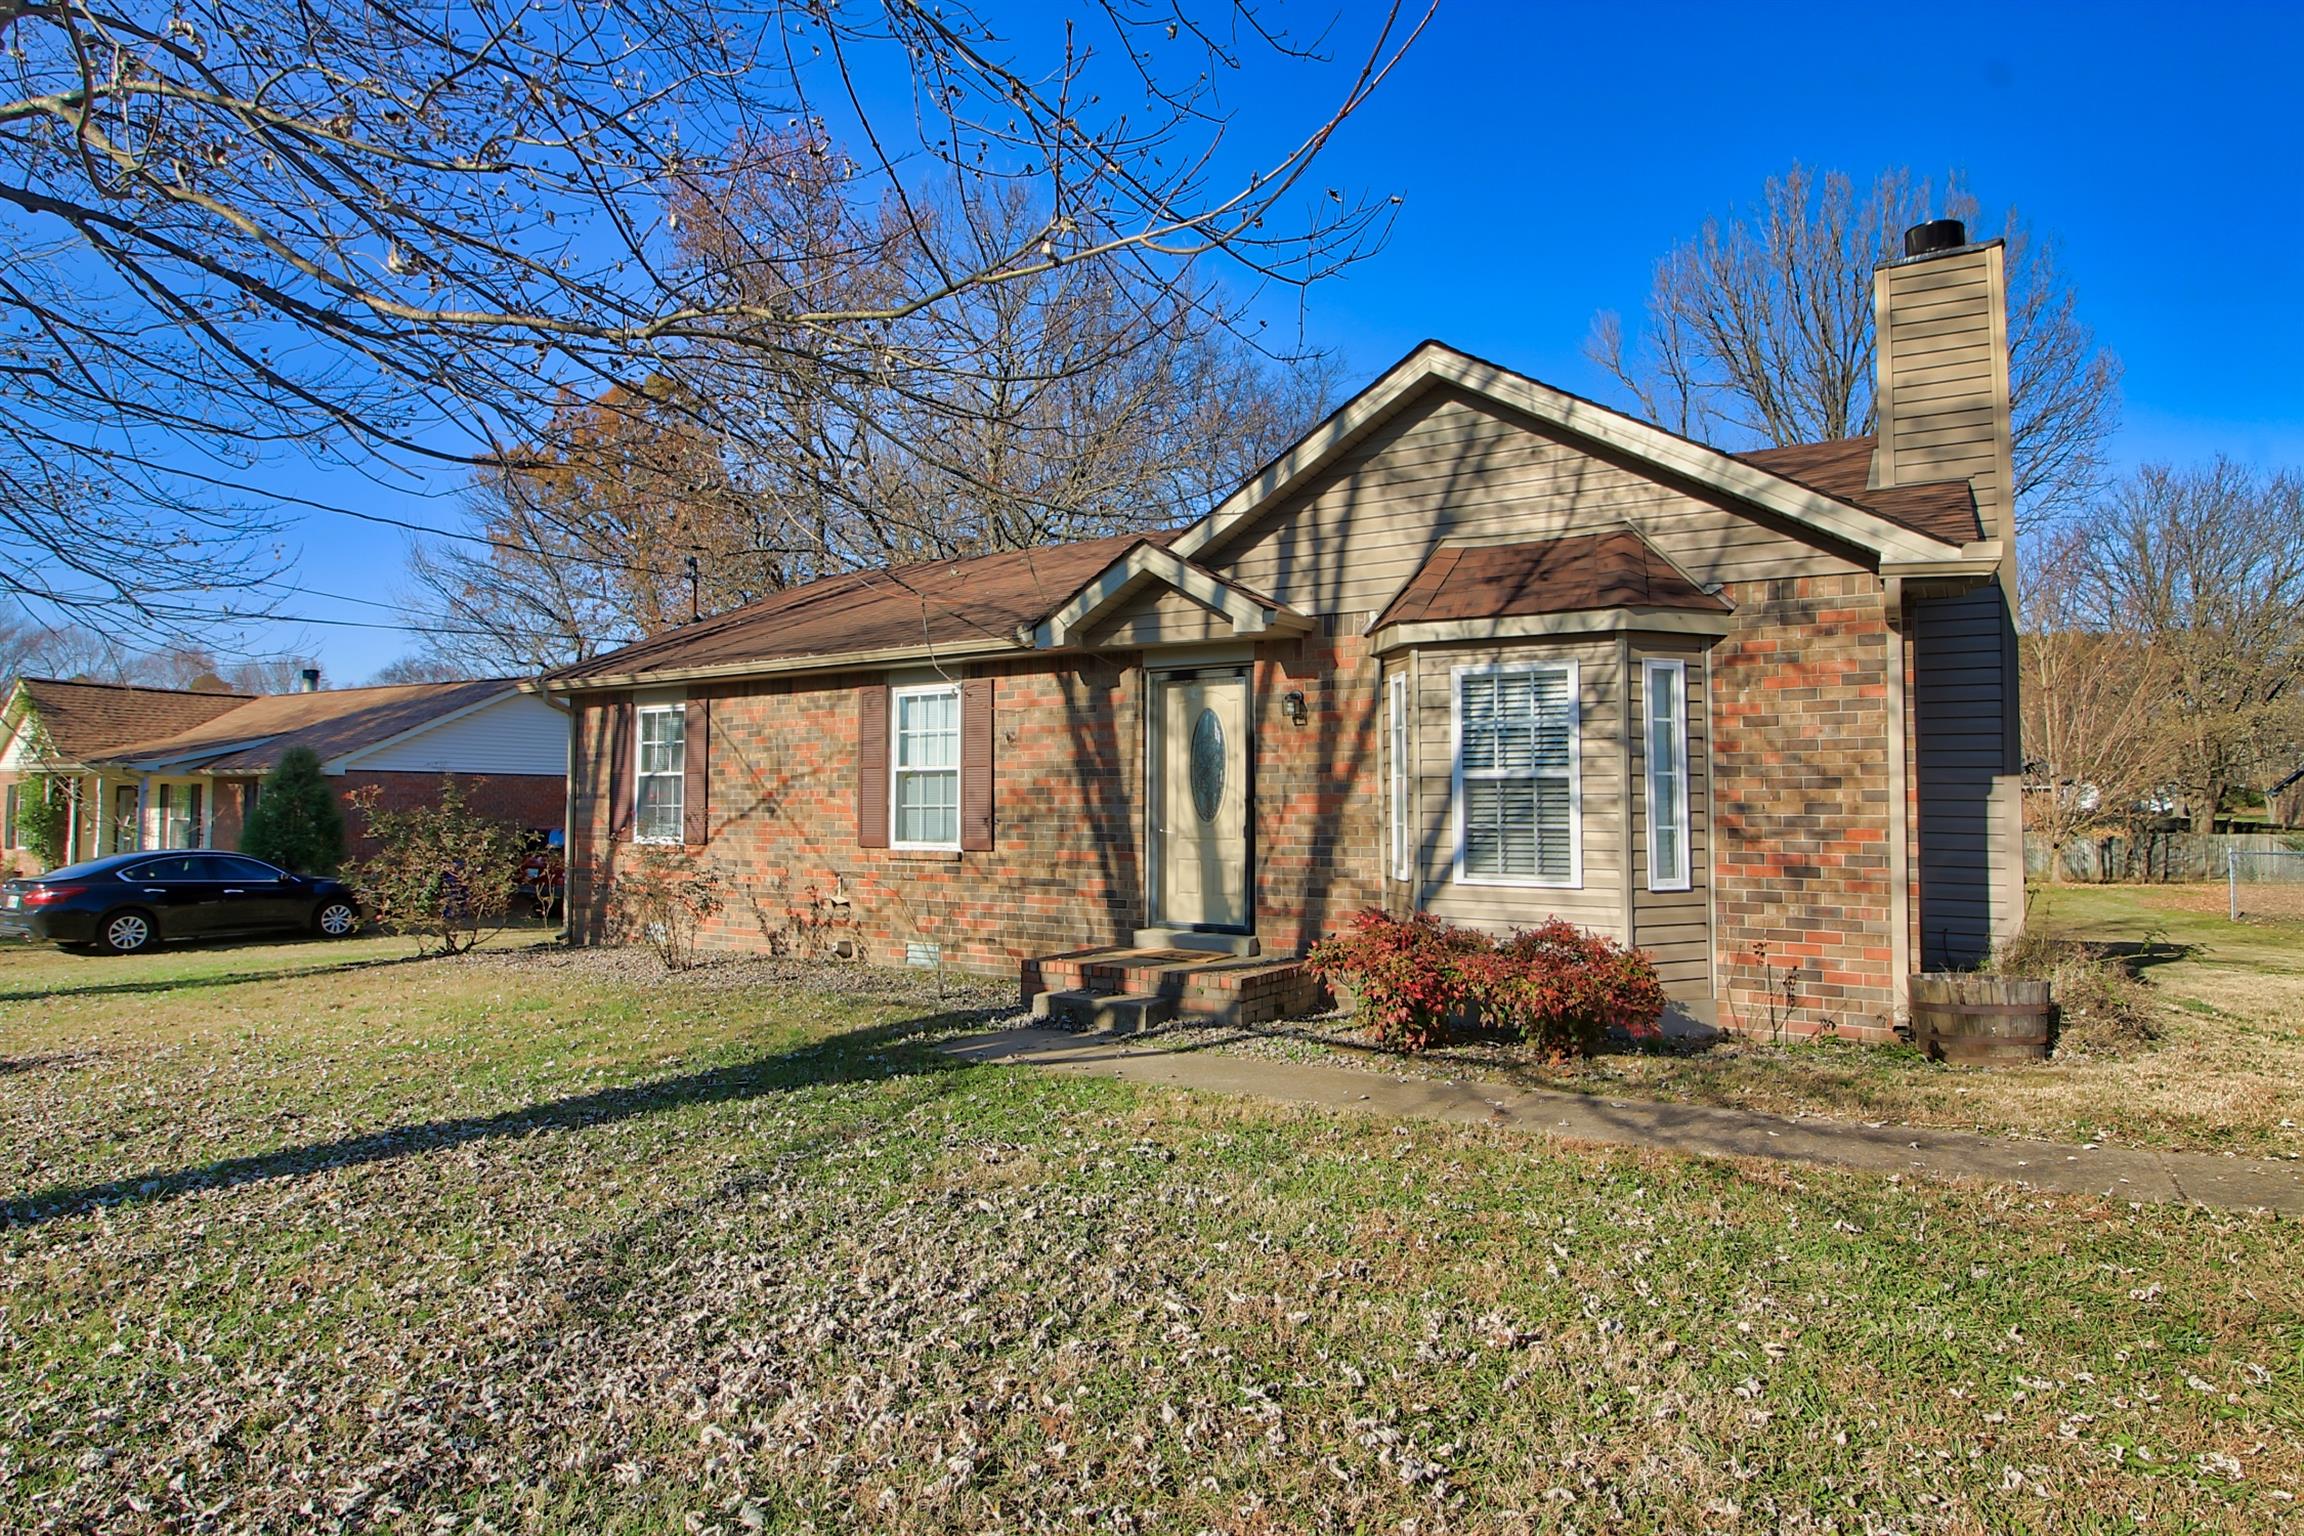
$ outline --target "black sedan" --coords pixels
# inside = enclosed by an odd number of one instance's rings
[[[337,880],[296,875],[245,855],[199,850],[114,855],[0,885],[0,938],[46,939],[74,949],[95,949],[121,954],[142,952],[161,942],[283,930],[310,931],[332,939],[351,935],[360,927],[360,911],[351,891]]]

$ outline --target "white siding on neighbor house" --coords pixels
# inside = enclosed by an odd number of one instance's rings
[[[461,775],[561,775],[567,770],[568,715],[535,695],[513,693],[471,712],[427,728],[379,748],[356,751],[330,764],[331,771],[454,773]]]
[[[0,771],[15,772],[30,771],[38,766],[32,759],[26,741],[38,716],[28,713],[15,731],[10,733],[4,743],[0,743]]]

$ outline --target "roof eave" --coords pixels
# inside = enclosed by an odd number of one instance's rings
[[[942,661],[1031,654],[1034,648],[1028,639],[1003,637],[972,641],[916,645],[847,652],[749,660],[635,673],[602,673],[571,677],[556,676],[538,680],[539,691],[564,694],[671,686],[684,683],[814,673],[832,673],[912,663],[936,664]]]
[[[1733,614],[1721,611],[1641,606],[1629,606],[1537,614],[1505,615],[1476,619],[1398,621],[1379,628],[1371,634],[1371,651],[1380,655],[1416,646],[1452,645],[1501,640],[1537,640],[1608,634],[1658,634],[1716,638],[1732,632]]]

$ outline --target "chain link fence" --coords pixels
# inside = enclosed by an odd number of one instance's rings
[[[2248,919],[2288,921],[2304,920],[2304,851],[2231,848],[2226,850],[2226,873],[2229,892],[2229,916],[2234,923]]]

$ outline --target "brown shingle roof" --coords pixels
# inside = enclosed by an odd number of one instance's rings
[[[1733,455],[1742,461],[1931,536],[1962,544],[1983,537],[1971,486],[1964,480],[1929,482],[1891,488],[1868,487],[1876,436],[1865,435],[1824,442],[1752,451]]]
[[[112,747],[105,755],[116,760],[181,762],[214,772],[253,773],[268,770],[292,747],[310,747],[325,761],[363,747],[375,745],[454,712],[510,691],[515,684],[505,678],[473,681],[413,684],[271,695],[236,701],[238,707],[182,730]]]
[[[1644,607],[1729,612],[1732,607],[1717,595],[1703,591],[1630,528],[1526,543],[1489,546],[1444,546],[1435,550],[1373,626]]]
[[[57,753],[68,762],[84,763],[101,757],[123,742],[187,730],[248,703],[251,696],[220,692],[198,692],[127,685],[26,677],[20,683]]]
[[[1161,531],[999,553],[965,559],[828,577],[546,675],[557,681],[684,672],[689,669],[814,658],[997,639],[1012,641],[1020,628],[1039,622],[1061,607],[1085,584],[1138,542],[1166,543],[1175,533]]]

